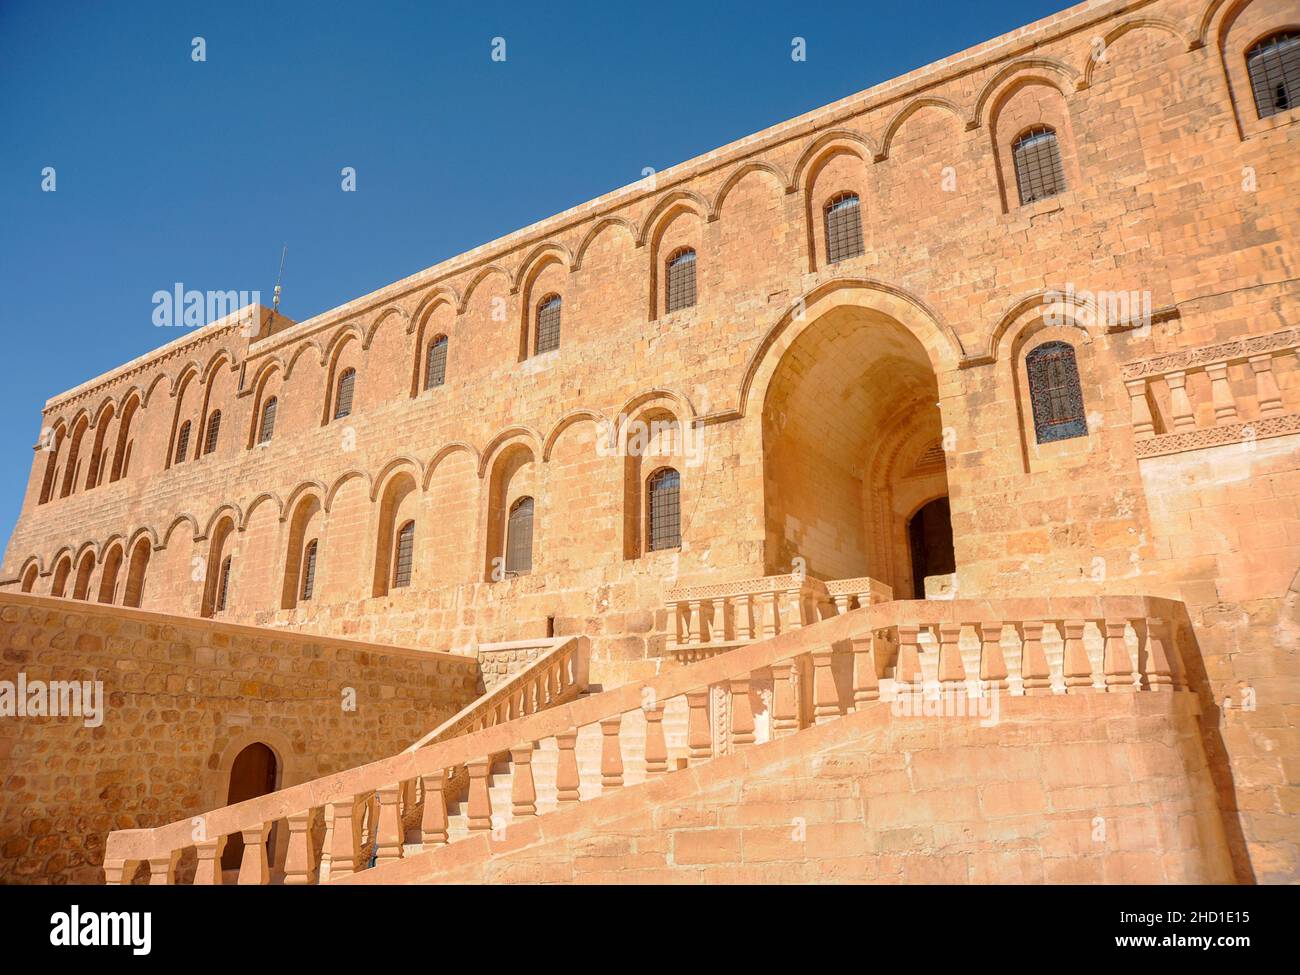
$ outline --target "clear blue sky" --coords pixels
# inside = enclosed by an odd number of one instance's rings
[[[698,2],[527,4],[412,2],[68,2],[0,0],[0,324],[10,352],[0,393],[0,531],[6,539],[21,507],[44,400],[178,336],[151,323],[153,292],[174,288],[258,290],[269,304],[282,244],[289,245],[282,311],[299,321],[573,205],[727,143],[1065,8],[1067,0],[930,0],[926,3]],[[339,190],[343,166],[357,168],[357,193]],[[57,172],[57,191],[41,192],[41,171],[51,165]],[[807,61],[790,59],[793,36],[807,38]],[[207,62],[191,61],[191,38],[205,38]],[[505,37],[507,61],[491,61],[491,41]]]

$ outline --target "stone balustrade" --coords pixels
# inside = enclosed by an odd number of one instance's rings
[[[1290,329],[1187,349],[1124,364],[1121,374],[1131,397],[1133,427],[1137,457],[1144,458],[1222,445],[1248,442],[1300,432],[1300,414],[1296,404],[1286,403],[1274,369],[1279,360],[1300,355],[1300,329]]]
[[[849,610],[893,598],[891,588],[871,577],[824,582],[795,573],[673,589],[666,594],[671,626],[669,649],[679,662],[690,663],[794,629],[803,627]]]
[[[1058,694],[1185,692],[1191,629],[1181,602],[1144,596],[872,603],[867,604],[663,675],[530,713],[526,703],[509,719],[373,763],[208,813],[198,831],[192,818],[154,829],[113,832],[106,843],[105,872],[108,883],[121,883],[147,862],[150,883],[174,883],[182,857],[196,857],[195,884],[221,883],[219,857],[226,837],[239,833],[245,842],[238,883],[265,884],[271,879],[265,845],[273,823],[288,824],[283,883],[302,884],[339,879],[404,858],[406,852],[449,842],[446,783],[461,770],[468,778],[468,840],[493,828],[492,756],[511,755],[510,829],[526,828],[536,812],[537,783],[531,759],[540,742],[557,743],[553,788],[561,809],[582,800],[574,745],[584,728],[599,726],[601,794],[623,788],[627,771],[623,737],[633,711],[645,717],[644,772],[647,780],[707,761],[726,750],[746,749],[873,705],[912,708],[917,700],[986,700],[1005,694],[1028,697]],[[663,733],[662,712],[675,699],[685,699],[689,759],[669,766]],[[720,690],[728,699],[726,736],[710,717],[710,700]],[[559,669],[560,693],[577,682],[571,666]],[[936,717],[954,717],[941,707]],[[474,855],[488,855],[486,843]]]

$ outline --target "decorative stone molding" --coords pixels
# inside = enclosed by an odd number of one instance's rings
[[[1138,439],[1135,443],[1136,456],[1141,459],[1226,445],[1251,443],[1260,440],[1292,434],[1300,434],[1300,413],[1291,413],[1280,416],[1267,417],[1254,421],[1166,434],[1149,439]]]

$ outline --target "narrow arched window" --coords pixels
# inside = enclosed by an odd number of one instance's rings
[[[832,197],[825,206],[825,225],[827,256],[828,263],[833,263],[859,256],[863,253],[863,238],[859,198],[856,194],[845,192]]]
[[[562,301],[559,295],[550,295],[539,303],[536,316],[535,343],[535,354],[541,354],[558,349],[560,342],[560,332]]]
[[[694,306],[697,298],[696,275],[696,252],[690,248],[680,248],[669,257],[666,264],[666,300],[665,305],[667,312]]]
[[[1300,32],[1289,30],[1273,34],[1253,46],[1247,54],[1246,61],[1253,95],[1258,115],[1261,119],[1293,109],[1300,103]]]
[[[313,597],[318,543],[314,538],[307,545],[304,551],[300,600],[309,601]]]
[[[352,410],[355,380],[355,369],[348,368],[339,377],[337,385],[335,408],[333,418],[338,419],[349,416]]]
[[[414,521],[406,521],[397,532],[397,540],[394,563],[392,588],[399,588],[409,586],[411,581],[413,558],[413,550],[415,527]]]
[[[229,585],[231,570],[232,556],[228,555],[222,561],[219,574],[215,605],[215,612],[220,613],[227,609],[229,590]]]
[[[1016,140],[1013,147],[1013,156],[1021,205],[1058,195],[1066,189],[1057,137],[1054,130],[1046,126],[1036,126],[1029,129]]]
[[[523,574],[531,571],[532,559],[534,501],[532,497],[524,497],[517,500],[511,508],[508,516],[505,570],[507,574]]]
[[[426,358],[426,368],[425,389],[443,385],[445,380],[448,346],[448,337],[444,335],[436,338],[430,343]]]
[[[215,450],[218,442],[221,418],[221,411],[214,411],[210,416],[208,421],[203,451],[205,455],[211,453]]]
[[[1086,435],[1088,431],[1075,351],[1071,345],[1057,341],[1046,343],[1032,350],[1026,358],[1029,390],[1037,443],[1047,443]]]
[[[648,478],[646,499],[647,551],[655,551],[678,548],[681,542],[680,527],[680,475],[676,469],[665,467],[657,470]]]
[[[263,408],[257,443],[268,443],[273,437],[278,405],[277,397],[272,397],[267,400]]]
[[[185,421],[182,425],[178,434],[175,458],[175,463],[178,464],[185,462],[187,456],[191,426],[190,421]]]

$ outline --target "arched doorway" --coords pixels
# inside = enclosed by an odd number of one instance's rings
[[[916,590],[908,521],[922,503],[941,497],[946,501],[924,517],[922,526],[947,515],[947,468],[937,380],[928,350],[911,331],[886,312],[855,304],[840,304],[817,315],[788,343],[767,384],[763,409],[765,569],[769,574],[788,572],[801,560],[809,575],[823,580],[869,576],[891,585],[897,598],[910,598]]]
[[[233,804],[274,792],[278,785],[279,768],[275,754],[270,747],[260,742],[254,742],[240,751],[231,767],[226,805]],[[222,870],[239,869],[244,844],[239,834],[228,836],[222,855]]]
[[[949,498],[940,496],[924,504],[908,522],[909,549],[913,574],[912,596],[917,599],[926,599],[926,577],[949,576],[955,572],[955,560]]]

